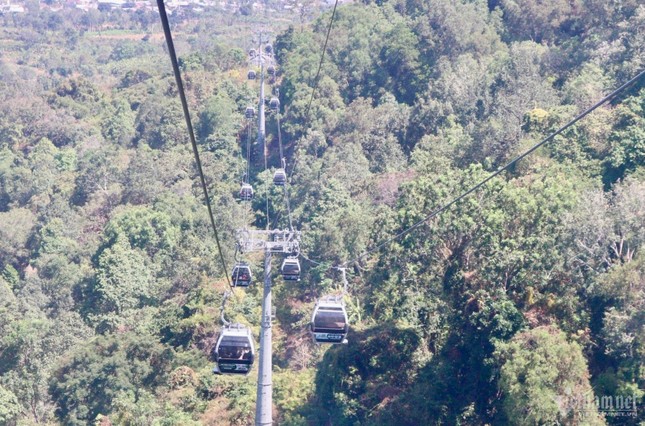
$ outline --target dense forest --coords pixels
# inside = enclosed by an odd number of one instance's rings
[[[476,192],[421,227],[361,258],[360,254],[404,230],[483,179],[645,68],[645,6],[637,0],[366,0],[337,7],[319,79],[315,80],[332,11],[304,2],[293,8],[256,11],[246,1],[237,13],[212,9],[170,17],[225,258],[233,265],[236,229],[246,225],[288,227],[280,188],[259,191],[250,207],[238,201],[247,138],[255,138],[255,125],[244,118],[244,108],[257,103],[258,83],[247,80],[248,50],[259,26],[273,31],[282,139],[286,148],[291,208],[296,228],[303,232],[302,282],[283,282],[274,266],[274,422],[283,425],[602,425],[639,425],[645,420],[645,78]],[[159,20],[156,12],[92,11],[53,11],[28,1],[27,13],[0,17],[0,425],[247,425],[254,421],[257,368],[247,377],[214,376],[212,352],[220,329],[220,310],[228,273],[220,265]],[[347,345],[317,346],[306,329],[317,297],[339,287],[341,278],[332,267],[350,260],[347,304],[351,326]],[[237,289],[227,308],[228,317],[251,327],[258,343],[262,286]],[[254,144],[250,176],[259,189],[280,165],[276,113],[268,115],[269,171]],[[583,401],[638,400],[636,412]],[[262,255],[249,259],[257,276],[262,276]]]

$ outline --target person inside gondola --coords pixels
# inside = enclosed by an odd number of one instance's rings
[[[222,346],[220,349],[220,358],[225,359],[233,359],[235,358],[233,348],[231,347],[226,346]]]
[[[318,318],[316,320],[316,327],[320,328],[329,329],[341,329],[345,328],[345,317],[341,311],[328,311],[326,312],[319,312]]]

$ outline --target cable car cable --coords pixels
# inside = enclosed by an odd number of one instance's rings
[[[346,275],[346,267],[340,267],[338,268],[337,268],[341,273],[343,281],[343,295],[346,295],[349,284],[348,286],[348,281]]]
[[[249,122],[248,126],[246,146],[246,167],[245,178],[244,183],[250,183],[250,172],[251,150],[251,123]]]
[[[230,297],[232,291],[228,290],[224,293],[224,294],[221,307],[221,320],[224,327],[229,326],[230,322],[226,320],[225,315],[225,307],[229,297]]]
[[[268,140],[265,134],[264,139],[263,153],[264,159],[265,181],[265,188],[266,210],[266,222],[265,229],[268,231],[270,228],[269,191],[268,166]],[[264,65],[265,64],[261,63],[261,70],[260,83],[263,87],[264,83]],[[263,98],[260,102],[264,102]]]
[[[327,31],[325,40],[321,54],[321,56],[316,75],[314,81],[314,86],[312,90],[311,96],[305,113],[305,124],[304,128],[308,127],[310,123],[310,110],[319,82],[319,78],[321,70],[324,60],[329,38],[334,20],[339,0],[335,0],[334,6]],[[293,176],[297,163],[297,157],[295,157],[294,162],[289,177]]]
[[[301,256],[306,260],[311,263],[315,265],[322,265],[326,262],[318,261],[314,260],[307,257],[304,253],[300,252],[300,256]],[[337,267],[331,266],[331,267],[327,269],[334,269]]]
[[[485,185],[494,178],[553,139],[564,131],[589,114],[598,108],[614,98],[624,90],[636,82],[645,75],[645,69],[634,77],[581,113],[526,151],[510,161],[496,171],[492,173],[486,178],[446,204],[436,209],[411,226],[401,231],[390,238],[378,244],[356,257],[343,263],[340,267],[345,267],[351,263],[356,262],[373,252],[398,239],[415,229],[425,224],[430,220],[449,209],[452,206],[456,204]]]
[[[286,181],[283,187],[284,194],[287,211],[289,226],[290,231],[294,231],[292,217],[290,206],[290,201],[288,188],[288,184]]]
[[[412,225],[389,238],[375,245],[358,256],[343,263],[339,266],[331,266],[327,270],[345,268],[350,264],[358,261],[388,244],[398,239],[431,220],[479,189],[486,185],[491,180],[550,141],[589,114],[601,106],[610,101],[626,89],[635,83],[645,75],[645,70],[643,70],[634,77],[591,106],[523,153],[513,159],[481,181],[466,191],[442,206],[434,210],[422,219]],[[324,262],[314,260],[301,253],[301,256],[306,260],[316,265],[322,265]]]
[[[341,271],[344,286],[343,291],[343,296],[347,294],[348,282],[346,276],[346,269],[347,265],[358,261],[388,244],[400,238],[415,229],[427,223],[428,221],[446,211],[452,206],[456,204],[485,185],[491,180],[550,141],[577,122],[601,106],[613,99],[624,90],[636,82],[645,75],[645,69],[637,75],[568,122],[523,153],[515,158],[480,182],[446,204],[436,209],[419,221],[388,239],[376,245],[355,258],[347,261],[339,266],[332,266],[326,270],[336,269]],[[322,263],[308,258],[305,254],[301,254],[303,258],[316,265],[321,265]],[[312,324],[314,324],[317,310],[315,307],[312,319]],[[319,343],[315,330],[311,329],[314,334],[314,339]],[[316,306],[318,307],[321,302],[319,299]]]
[[[321,56],[317,71],[316,76],[314,80],[314,85],[310,99],[305,113],[306,123],[308,123],[310,117],[309,115],[311,106],[318,86],[321,69],[323,64],[327,46],[335,16],[338,3],[338,0],[335,0],[334,6],[327,31],[325,40],[321,54]]]
[[[270,202],[269,198],[270,193],[268,168],[267,153],[265,148],[264,158],[265,174],[265,188],[266,210],[266,223],[265,228],[268,232],[270,228]]]
[[[239,147],[239,163],[242,173],[242,178],[241,180],[242,184],[247,183],[248,169],[248,162],[246,159],[244,152],[244,142],[242,140]],[[248,217],[249,209],[245,207],[243,214],[241,214],[242,228],[246,229],[248,225]],[[242,133],[242,139],[246,134],[247,142],[251,137],[251,120],[247,119],[246,124],[246,129]],[[236,248],[235,260],[237,260],[237,250]]]
[[[193,128],[183,84],[171,32],[170,27],[163,0],[157,0],[157,3],[162,24],[176,82],[191,143],[206,203],[211,224],[213,229],[221,263],[225,274],[228,285],[232,289],[232,285],[228,275],[228,269],[224,258],[209,196],[205,178]]]
[[[246,154],[245,169],[243,183],[247,183],[250,184],[250,173],[251,151],[252,129],[252,120],[248,120],[247,127],[246,150]],[[244,223],[243,228],[247,229],[249,221],[249,211],[251,208],[244,203],[242,203],[244,206]]]
[[[250,151],[251,129],[251,123],[249,120],[247,131],[246,145],[246,150],[245,169],[243,183],[249,183],[250,177],[249,175],[250,171]],[[249,209],[245,204],[244,223],[244,229],[246,229],[248,225],[249,217],[248,219]]]
[[[281,165],[283,168],[284,157],[282,139],[281,132],[280,115],[279,111],[276,115],[277,129],[278,134],[279,150]]]
[[[286,171],[286,160],[283,153],[283,148],[281,130],[280,116],[279,111],[276,115],[277,128],[278,134],[279,149],[280,153],[280,158],[282,169]],[[290,206],[290,201],[288,187],[288,179],[285,179],[285,182],[283,188],[288,217],[289,225],[289,229],[293,232],[293,224],[291,211]]]

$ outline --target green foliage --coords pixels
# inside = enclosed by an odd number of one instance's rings
[[[17,271],[13,266],[9,264],[10,265],[6,265],[2,272],[2,277],[7,283],[13,287],[16,287],[18,284],[20,279],[19,275]]]
[[[567,227],[567,236],[570,240],[567,250],[572,258],[572,264],[581,270],[582,274],[592,277],[617,263],[630,262],[639,248],[643,246],[643,233],[645,225],[643,221],[643,197],[645,190],[643,183],[633,179],[628,179],[624,182],[615,186],[613,191],[609,193],[597,190],[584,193],[576,209],[568,214],[565,220]],[[588,286],[593,286],[593,282],[589,282]]]
[[[0,212],[0,262],[5,265],[18,264],[28,257],[28,249],[27,244],[30,237],[36,221],[36,217],[30,210],[26,209],[17,208],[6,212]]]
[[[144,143],[155,149],[161,149],[188,142],[188,137],[185,128],[185,123],[182,110],[179,101],[163,96],[158,95],[153,97],[147,97],[139,108],[135,121],[136,135],[135,140],[140,144]]]
[[[135,410],[132,415],[149,413],[150,405],[155,402],[149,396],[150,390],[165,380],[172,357],[172,352],[165,348],[150,336],[125,333],[126,334],[100,336],[85,344],[63,361],[53,377],[50,388],[51,395],[58,406],[59,414],[66,424],[86,424],[96,419],[99,414],[109,415],[114,410]]]
[[[33,307],[31,312],[21,310],[19,304],[15,303],[11,308],[11,315],[4,317],[10,322],[3,329],[4,333],[0,343],[3,370],[0,384],[15,395],[20,404],[21,418],[33,423],[46,423],[53,418],[50,397],[48,393],[48,381],[52,374],[55,361],[70,348],[88,338],[90,334],[78,315],[74,313],[65,312],[54,318],[48,318],[41,312],[35,311]],[[38,300],[33,283],[28,281],[25,286],[25,290],[32,293],[29,298]],[[21,293],[19,301],[24,304],[26,300]]]
[[[511,424],[539,424],[555,422],[572,422],[576,424],[605,424],[597,412],[590,407],[580,410],[578,403],[592,393],[586,363],[579,344],[567,342],[565,335],[555,327],[541,327],[519,334],[508,343],[498,343],[495,354],[500,366],[500,389],[504,394],[504,409]]]
[[[645,394],[642,390],[644,385],[642,376],[639,372],[643,370],[645,363],[645,343],[643,339],[645,335],[645,321],[643,308],[645,301],[643,287],[645,283],[645,257],[641,251],[634,259],[623,264],[614,265],[606,274],[598,276],[598,282],[595,291],[603,302],[602,319],[602,327],[599,332],[599,341],[602,352],[597,358],[609,357],[613,364],[597,377],[594,384],[598,395],[616,397],[630,395],[635,398],[643,398]]]
[[[105,225],[104,238],[108,247],[122,239],[129,242],[130,247],[145,250],[151,257],[160,252],[167,252],[172,251],[176,244],[179,236],[179,230],[172,222],[168,214],[164,212],[159,212],[145,206],[132,206],[115,210],[112,219]]]
[[[21,413],[21,408],[16,396],[10,391],[1,386],[0,387],[0,422],[4,424],[9,424]]]
[[[322,187],[314,210],[304,212],[310,219],[305,234],[308,242],[312,247],[316,247],[315,256],[319,256],[323,254],[328,258],[340,260],[361,252],[365,249],[367,235],[365,231],[369,226],[370,218],[363,215],[359,204],[352,200],[347,190],[343,188],[338,180],[332,178],[326,187]]]
[[[276,285],[274,419],[281,424],[482,424],[603,423],[593,410],[585,420],[569,408],[580,394],[591,395],[590,371],[596,396],[643,395],[643,265],[644,223],[643,89],[640,83],[441,214],[390,243],[380,244],[410,227],[549,134],[641,70],[645,10],[639,2],[499,0],[454,1],[370,0],[338,6],[319,77],[315,82],[332,10],[307,0],[296,5],[268,2],[260,17],[246,1],[235,14],[208,5],[198,12],[180,7],[170,18],[225,260],[234,259],[235,229],[248,226],[294,227],[303,231],[302,252],[303,281]],[[56,11],[27,1],[28,14],[2,15],[0,118],[0,424],[101,424],[150,425],[251,424],[255,409],[255,372],[246,378],[213,376],[211,355],[217,337],[225,271],[221,268],[166,50],[158,32],[158,14],[146,10]],[[257,102],[257,83],[247,81],[249,34],[260,25],[272,28],[278,75],[269,82],[281,100],[281,134],[289,175],[290,218],[286,213],[284,189],[271,185],[263,191],[278,160],[276,116],[267,115],[268,170],[259,146],[252,145],[250,175],[258,197],[246,208],[236,202],[248,129],[243,108]],[[350,259],[347,304],[352,329],[348,346],[325,348],[313,345],[306,329],[315,297],[339,289],[338,266]],[[226,317],[259,330],[261,286],[239,290],[226,307]],[[643,419],[607,418],[608,424],[635,424]],[[259,258],[247,256],[257,277],[262,275]]]
[[[237,126],[241,119],[241,115],[235,113],[233,109],[234,105],[232,101],[225,93],[209,100],[205,110],[201,112],[199,126],[197,130],[197,134],[199,138],[206,142],[206,146],[211,150],[217,149],[229,152],[234,150],[235,141]]]
[[[120,61],[138,57],[138,56],[142,56],[151,51],[149,45],[135,42],[131,41],[120,41],[113,49],[109,57],[109,61]]]
[[[531,0],[503,0],[499,2],[505,20],[507,24],[506,28],[512,37],[516,39],[530,39],[538,42],[545,41],[554,41],[558,38],[574,34],[578,31],[575,13],[575,5],[567,1],[555,1],[544,4]]]
[[[115,100],[106,110],[105,117],[102,124],[102,134],[107,141],[113,141],[121,145],[128,145],[134,136],[134,131],[135,117],[129,104],[123,100]]]
[[[58,254],[72,256],[78,252],[78,246],[67,228],[66,224],[61,218],[54,218],[39,230],[40,244],[39,242],[38,252],[41,256],[47,254]]]
[[[645,163],[645,89],[642,89],[638,95],[626,99],[622,105],[618,107],[617,115],[618,117],[610,140],[611,146],[611,152],[609,159],[611,167],[619,171],[616,177],[620,178],[634,171]]]
[[[95,201],[99,203],[105,203],[109,205],[114,203],[114,197],[120,193],[121,187],[120,182],[122,165],[110,160],[120,152],[118,150],[106,145],[106,147],[86,152],[79,160],[79,168],[76,178],[76,185],[75,192],[72,198],[76,205],[84,205],[89,202]]]
[[[419,365],[418,354],[421,342],[417,334],[413,330],[384,326],[358,333],[349,333],[350,345],[332,348],[326,353],[316,377],[316,386],[318,398],[331,415],[335,424],[349,425],[366,422],[383,424],[388,417],[391,423],[398,409],[406,405],[401,390],[410,384]]]
[[[298,419],[304,420],[302,413],[306,410],[307,404],[313,396],[315,391],[314,382],[314,371],[311,369],[296,372],[289,370],[278,370],[273,373],[273,379],[276,405],[279,407],[281,415],[285,417],[285,424],[298,424]]]
[[[117,239],[113,245],[103,251],[99,256],[97,262],[97,273],[95,282],[92,288],[93,302],[92,310],[101,313],[115,313],[116,317],[109,316],[108,322],[118,320],[120,315],[129,310],[151,303],[155,297],[153,277],[150,270],[146,267],[145,256],[139,250],[130,248],[125,239]]]
[[[61,149],[55,154],[55,158],[57,162],[57,169],[61,172],[72,172],[76,171],[77,163],[77,154],[75,150],[71,149]]]

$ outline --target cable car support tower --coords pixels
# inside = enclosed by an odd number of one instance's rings
[[[264,251],[264,278],[260,340],[255,426],[269,426],[273,425],[272,412],[272,296],[271,261],[273,253],[292,255],[299,253],[301,233],[292,229],[286,230],[269,230],[270,222],[268,216],[265,230],[242,229],[237,231],[237,240],[238,250],[242,253]],[[258,107],[258,132],[257,143],[264,154],[265,166],[267,161],[268,149],[266,142],[265,117],[264,76],[265,66],[262,46],[265,41],[260,33],[259,42],[258,57],[260,68],[260,95]]]
[[[242,253],[263,251],[265,256],[264,261],[264,281],[262,311],[260,341],[258,380],[255,425],[260,426],[269,426],[273,424],[272,417],[272,298],[271,259],[273,253],[291,254],[299,252],[300,239],[301,235],[300,231],[284,230],[239,230],[237,238],[238,247]]]

